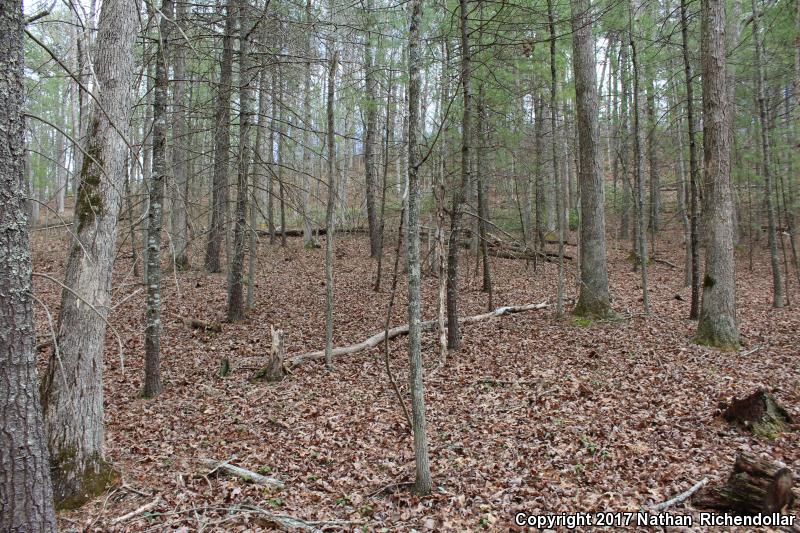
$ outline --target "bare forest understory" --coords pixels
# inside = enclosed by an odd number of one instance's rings
[[[430,376],[438,361],[435,331],[423,336],[433,494],[422,499],[411,494],[406,483],[415,480],[411,434],[387,377],[380,348],[336,359],[330,372],[318,361],[303,364],[279,384],[250,383],[254,369],[266,363],[270,348],[270,325],[284,330],[287,356],[324,348],[324,249],[304,250],[302,239],[289,239],[285,249],[261,242],[255,307],[242,323],[225,323],[226,275],[197,272],[166,273],[163,286],[162,395],[149,401],[138,397],[143,380],[144,294],[130,272],[130,258],[118,259],[114,272],[114,308],[109,319],[125,344],[123,373],[116,337],[109,330],[104,377],[107,457],[123,475],[117,487],[77,510],[59,514],[59,527],[81,531],[269,531],[279,529],[393,531],[509,531],[516,512],[634,511],[676,496],[703,478],[725,480],[738,452],[765,453],[800,473],[800,431],[789,431],[774,439],[756,437],[731,426],[720,418],[720,404],[766,386],[796,420],[800,418],[800,315],[796,307],[800,293],[793,283],[789,307],[772,309],[769,261],[760,259],[749,272],[746,257],[740,256],[737,275],[738,311],[744,345],[739,355],[704,348],[690,342],[697,325],[688,319],[689,293],[681,287],[682,271],[659,261],[650,267],[650,317],[643,317],[638,273],[631,270],[628,242],[609,242],[609,275],[617,321],[586,323],[568,317],[558,320],[552,307],[465,325],[462,349],[449,355],[445,366]],[[368,241],[365,236],[339,236],[336,241],[334,346],[356,344],[383,328],[392,274],[385,274],[382,292],[372,292],[376,264],[367,258]],[[554,301],[558,265],[540,262],[536,272],[525,261],[493,258],[496,306]],[[463,316],[486,312],[487,298],[475,273],[475,257],[464,250],[460,311]],[[34,240],[34,270],[63,280],[64,250],[38,234]],[[214,473],[204,459],[224,461],[285,482],[282,489],[252,483],[252,479]],[[403,393],[407,392],[407,338],[390,341],[391,366]],[[36,275],[36,293],[56,317],[61,288]],[[423,320],[436,318],[436,279],[423,279]],[[405,275],[400,277],[392,326],[406,323]],[[682,265],[680,242],[660,240],[660,258]],[[189,328],[182,319],[222,323],[220,333]],[[37,305],[36,324],[40,342],[50,336],[45,312]],[[567,298],[575,298],[575,262],[567,262]],[[229,357],[231,374],[220,378],[220,361]],[[387,243],[385,264],[391,271],[393,243]]]

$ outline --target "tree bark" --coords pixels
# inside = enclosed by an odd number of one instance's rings
[[[419,252],[419,194],[420,188],[418,174],[420,163],[420,153],[417,139],[420,119],[419,114],[421,58],[419,54],[420,42],[420,27],[422,15],[422,0],[412,0],[410,22],[408,56],[409,83],[408,88],[408,128],[407,132],[408,146],[408,227],[407,250],[408,278],[409,357],[410,361],[409,387],[411,395],[412,411],[412,422],[416,475],[414,490],[417,494],[424,495],[431,493],[432,483],[428,452],[422,359],[421,352],[421,337],[420,282],[421,272]],[[462,24],[466,24],[466,0],[461,0]],[[466,38],[466,29],[462,27],[462,37]]]
[[[226,229],[229,196],[228,175],[228,163],[230,144],[230,101],[232,88],[233,36],[235,30],[234,7],[234,0],[228,0],[226,6],[226,18],[223,38],[222,39],[223,47],[220,70],[220,75],[214,124],[214,163],[212,189],[212,211],[205,260],[205,267],[208,272],[216,273],[221,271],[220,256]]]
[[[772,172],[771,149],[767,116],[763,56],[763,41],[760,33],[759,14],[759,7],[756,0],[752,0],[752,27],[755,55],[756,98],[758,106],[759,117],[762,163],[761,167],[764,179],[764,202],[766,207],[768,223],[767,227],[773,285],[773,307],[781,309],[784,305],[783,290],[781,278],[780,264],[778,256],[776,234],[776,220],[772,186],[773,181]]]
[[[326,336],[325,361],[326,367],[332,368],[333,330],[334,284],[333,273],[334,233],[334,215],[336,199],[336,161],[335,138],[334,107],[335,85],[336,70],[338,66],[338,50],[334,50],[332,42],[329,46],[329,51],[332,55],[330,59],[328,78],[327,97],[327,124],[328,132],[327,136],[328,162],[328,199],[326,211],[326,226],[328,231],[326,236],[325,259],[326,293]]]
[[[581,216],[580,237],[580,288],[578,301],[574,313],[579,316],[605,318],[611,314],[606,259],[605,234],[604,195],[599,159],[598,105],[590,4],[589,0],[571,0],[573,40],[573,69],[575,77],[577,126],[579,138],[579,173]]]
[[[228,287],[228,300],[227,319],[232,322],[243,318],[245,311],[243,288],[244,257],[247,231],[247,219],[249,168],[251,155],[250,142],[250,133],[253,109],[253,93],[251,88],[252,76],[250,70],[249,31],[249,6],[247,0],[239,0],[238,6],[239,32],[239,101],[240,105],[238,170],[237,189],[236,216],[234,232],[234,250],[231,263]]]
[[[699,318],[700,296],[700,247],[699,226],[700,220],[698,183],[699,179],[699,168],[697,156],[695,123],[694,118],[693,78],[689,54],[687,0],[680,0],[681,31],[682,39],[682,51],[686,88],[690,176],[690,235],[691,257],[691,291],[690,318],[695,319]]]
[[[169,72],[168,62],[170,42],[173,24],[168,18],[174,17],[174,0],[163,0],[161,8],[162,16],[159,28],[158,47],[155,55],[156,65],[156,72],[153,117],[153,170],[150,185],[150,206],[148,215],[147,262],[147,295],[146,308],[147,324],[145,332],[145,376],[142,396],[149,399],[160,394],[162,390],[160,375],[161,294],[161,237],[163,222],[164,189],[167,179],[167,116]]]
[[[23,70],[23,10],[21,0],[14,0],[0,4],[0,229],[0,315],[0,427],[4,428],[0,434],[0,530],[11,533],[57,532],[37,375],[31,274],[32,266],[28,240],[23,172],[25,128],[23,116],[24,91]]]
[[[375,56],[375,50],[371,41],[372,37],[373,17],[373,0],[367,0],[365,10],[366,21],[364,51],[364,63],[366,96],[366,117],[364,147],[365,181],[365,193],[370,245],[370,257],[377,257],[380,252],[380,236],[375,203],[376,169],[375,160],[375,140],[377,125],[377,105],[376,82],[374,68]]]
[[[702,4],[701,40],[703,103],[703,133],[705,175],[707,186],[707,232],[706,261],[701,308],[696,338],[697,343],[728,349],[735,349],[739,344],[739,333],[736,315],[735,288],[735,268],[733,244],[732,205],[730,174],[730,129],[728,125],[729,102],[726,84],[727,76],[725,29],[726,21],[724,0],[707,0]]]
[[[189,152],[187,148],[188,144],[188,133],[185,90],[186,64],[186,44],[184,40],[185,32],[177,31],[174,40],[173,73],[174,78],[173,91],[173,120],[172,129],[173,133],[172,146],[173,171],[172,216],[172,243],[174,247],[174,257],[175,267],[181,270],[189,269],[188,244],[188,215],[187,211],[188,193],[188,170]],[[187,20],[187,0],[176,0],[175,7],[175,26],[181,30],[185,29]]]
[[[122,0],[108,0],[103,3],[99,21],[94,70],[97,77],[97,101],[92,100],[88,133],[76,201],[75,234],[79,242],[70,247],[64,285],[72,290],[63,290],[57,332],[60,361],[54,355],[50,358],[43,386],[43,407],[50,452],[54,496],[57,507],[76,507],[104,490],[114,476],[112,468],[103,458],[104,423],[102,375],[107,316],[110,309],[112,269],[115,251],[117,222],[121,201],[120,192],[124,189],[126,145],[123,135],[127,133],[131,110],[130,102],[134,65],[134,46],[138,25],[136,4]]]

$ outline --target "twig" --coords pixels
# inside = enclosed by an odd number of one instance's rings
[[[161,496],[159,495],[152,501],[126,514],[112,520],[111,524],[116,525],[123,522],[131,519],[152,509],[160,502]]]
[[[680,503],[687,499],[701,488],[709,482],[708,478],[704,478],[694,485],[688,490],[669,500],[650,507],[648,511],[658,512],[662,511],[678,503]]]

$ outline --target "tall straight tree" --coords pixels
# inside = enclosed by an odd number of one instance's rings
[[[698,196],[699,170],[696,143],[696,128],[694,118],[694,100],[693,96],[694,84],[690,59],[690,52],[688,36],[688,0],[680,0],[681,33],[682,39],[682,52],[686,90],[686,96],[690,174],[689,178],[690,182],[690,217],[691,289],[690,318],[695,319],[699,318],[700,298],[700,239],[699,235],[700,213]]]
[[[97,82],[89,113],[89,125],[76,200],[74,234],[77,240],[70,248],[60,309],[56,342],[61,358],[51,357],[43,384],[43,407],[50,452],[54,496],[57,507],[78,506],[103,490],[114,476],[113,469],[104,459],[103,359],[108,314],[110,309],[112,269],[115,251],[117,222],[125,176],[125,159],[128,148],[125,140],[131,113],[131,86],[134,70],[134,46],[138,24],[137,4],[124,0],[108,0],[103,3],[99,18],[93,69]]]
[[[162,0],[157,51],[155,55],[156,65],[155,91],[153,105],[153,169],[149,185],[150,201],[148,216],[147,257],[147,285],[145,347],[145,377],[142,395],[147,398],[156,397],[162,390],[160,375],[161,294],[161,237],[163,222],[164,191],[168,168],[167,161],[167,110],[168,100],[169,50],[173,24],[170,19],[174,14],[174,0]]]
[[[245,239],[247,231],[248,177],[251,153],[249,140],[253,109],[252,73],[250,67],[248,40],[250,34],[248,0],[239,0],[238,8],[239,28],[239,95],[240,109],[239,132],[239,153],[237,163],[237,191],[236,214],[234,233],[234,250],[231,263],[228,287],[228,304],[227,317],[229,321],[239,320],[244,317],[243,273],[245,246]]]
[[[599,139],[597,90],[592,31],[590,0],[571,0],[573,40],[573,69],[575,77],[577,117],[577,126],[579,138],[579,172],[581,215],[580,238],[580,275],[581,279],[579,297],[574,313],[580,316],[604,318],[611,314],[606,260],[604,198],[603,183],[599,162]]]
[[[765,86],[763,38],[760,29],[760,7],[756,0],[752,0],[752,27],[755,57],[756,98],[758,106],[759,126],[760,133],[762,162],[761,168],[764,180],[764,203],[766,207],[768,224],[767,228],[773,283],[773,307],[782,308],[784,304],[780,265],[777,248],[776,229],[776,217],[773,196],[772,156],[771,151]]]
[[[188,131],[186,107],[186,83],[185,79],[186,71],[186,45],[184,38],[187,20],[187,0],[177,0],[175,4],[176,15],[175,20],[176,26],[182,31],[174,32],[176,36],[174,45],[173,68],[174,75],[172,140],[173,144],[172,154],[173,164],[173,187],[171,216],[175,266],[179,269],[185,269],[189,268],[188,245],[188,216],[187,212],[188,192],[188,173],[189,153],[187,148],[188,142]]]
[[[330,59],[327,87],[327,135],[328,199],[326,209],[326,243],[325,252],[326,302],[325,363],[327,368],[332,368],[333,334],[334,280],[333,273],[335,221],[336,187],[335,112],[334,114],[334,106],[336,70],[338,66],[338,50],[334,50],[333,39],[328,44]]]
[[[372,42],[373,8],[374,10],[373,0],[367,0],[365,9],[366,31],[364,49],[364,70],[366,94],[366,116],[364,150],[365,180],[365,192],[371,257],[376,257],[381,251],[380,232],[375,203],[376,174],[375,153],[377,122],[377,94],[375,74],[375,47]]]
[[[24,99],[23,68],[23,12],[21,0],[0,3],[0,295],[0,366],[0,447],[0,531],[12,533],[57,532],[53,503],[48,456],[41,409],[34,347],[32,267],[28,240],[23,173],[25,128],[22,112]]]
[[[214,154],[212,192],[212,211],[205,258],[205,269],[210,272],[220,272],[221,268],[220,256],[227,225],[229,191],[228,180],[228,163],[230,144],[230,102],[232,89],[233,35],[235,29],[234,6],[235,0],[227,0],[224,33],[222,39],[223,48],[220,64],[220,72],[214,124]]]
[[[420,119],[419,115],[421,58],[419,50],[420,46],[420,26],[422,18],[422,0],[412,0],[411,6],[408,57],[409,82],[408,87],[408,129],[407,133],[408,147],[408,223],[407,236],[409,348],[410,368],[409,384],[412,404],[412,424],[416,472],[414,491],[421,495],[429,494],[432,488],[432,482],[428,452],[421,343],[420,279],[421,275],[419,244],[419,200],[420,188],[418,175],[421,158],[417,139]]]
[[[461,163],[461,184],[454,195],[451,218],[451,230],[448,248],[447,279],[447,300],[448,348],[452,350],[458,349],[460,342],[460,331],[458,319],[458,266],[461,243],[460,237],[463,212],[463,204],[467,196],[471,182],[470,156],[471,152],[470,145],[472,133],[471,122],[472,109],[471,76],[471,57],[469,35],[469,21],[468,0],[459,0],[460,10],[461,58],[461,81],[463,92],[463,105]]]
[[[706,262],[701,307],[696,339],[698,343],[728,349],[735,349],[739,343],[739,334],[736,313],[735,288],[735,269],[733,235],[733,211],[730,174],[731,129],[729,123],[730,104],[726,85],[727,75],[726,42],[725,36],[726,20],[725,0],[703,0],[701,11],[701,52],[703,108],[703,137],[706,185],[707,229]]]

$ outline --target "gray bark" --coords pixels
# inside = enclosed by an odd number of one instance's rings
[[[703,135],[705,171],[707,186],[707,232],[706,261],[702,300],[696,341],[703,344],[729,349],[738,348],[739,338],[735,297],[735,268],[733,243],[732,203],[730,173],[730,129],[728,125],[730,108],[726,84],[727,72],[725,33],[725,0],[708,0],[702,4],[701,51],[703,75]]]
[[[325,363],[328,368],[332,366],[333,332],[334,283],[333,274],[334,231],[336,194],[336,160],[334,110],[335,82],[336,71],[338,64],[338,50],[332,50],[333,45],[329,44],[329,51],[332,55],[329,67],[327,93],[327,121],[328,179],[328,198],[326,212],[326,236],[325,259],[326,295],[326,330]]]
[[[240,105],[239,138],[236,215],[234,231],[234,241],[228,288],[228,300],[227,319],[232,322],[244,318],[245,306],[243,291],[243,278],[244,258],[247,227],[247,217],[249,169],[251,154],[249,139],[253,109],[253,93],[251,88],[252,76],[249,66],[250,61],[248,40],[249,30],[249,13],[247,0],[239,0],[238,9],[240,33],[239,40],[239,101]]]
[[[773,181],[772,170],[771,151],[765,89],[763,54],[763,41],[760,33],[759,14],[759,7],[756,0],[752,0],[752,23],[756,68],[755,74],[757,91],[756,98],[758,105],[762,162],[761,166],[764,179],[764,198],[767,214],[768,223],[767,227],[773,283],[773,308],[783,308],[784,302],[780,266],[777,249],[776,228],[776,218],[772,186]]]
[[[416,471],[414,490],[421,495],[429,494],[432,488],[432,483],[428,453],[421,344],[420,278],[421,274],[419,251],[419,194],[420,188],[418,176],[420,156],[417,140],[419,124],[419,104],[420,70],[421,60],[419,55],[422,8],[421,0],[412,0],[409,43],[408,132],[408,228],[407,249],[408,283],[409,352],[410,364],[409,387],[411,392],[413,437]],[[461,0],[462,16],[465,16],[465,0]]]
[[[581,217],[580,236],[580,288],[578,301],[574,313],[581,316],[604,318],[611,314],[606,259],[604,199],[603,183],[599,159],[598,105],[590,4],[589,0],[571,0],[573,39],[573,69],[575,77],[577,126],[579,138],[579,180]]]
[[[107,316],[110,308],[111,280],[116,240],[116,229],[125,177],[126,143],[122,135],[127,133],[131,110],[130,94],[134,70],[133,48],[138,28],[138,19],[135,4],[121,0],[107,0],[102,7],[99,23],[94,68],[97,79],[97,100],[93,99],[88,120],[89,126],[76,201],[75,233],[79,242],[70,247],[64,286],[71,288],[63,291],[57,333],[60,361],[51,356],[43,385],[43,407],[50,452],[54,495],[57,507],[76,507],[104,490],[114,473],[103,457],[104,424],[103,415],[103,386],[102,375]]]
[[[233,37],[235,26],[235,21],[233,13],[235,0],[228,0],[226,6],[226,19],[223,40],[223,48],[220,66],[220,75],[214,126],[214,167],[212,189],[212,209],[209,234],[206,251],[205,262],[205,269],[210,272],[220,272],[221,268],[220,256],[227,225],[228,202],[229,198],[228,173],[228,163],[230,144],[230,101],[232,89]]]
[[[172,143],[173,172],[174,176],[172,195],[172,241],[174,248],[174,256],[175,266],[179,269],[185,269],[189,268],[188,245],[188,216],[187,211],[188,189],[188,165],[189,153],[187,149],[188,141],[188,132],[186,112],[185,84],[186,70],[186,44],[184,40],[184,32],[175,32],[175,39],[173,71],[174,75]],[[176,0],[175,18],[178,28],[186,28],[186,16],[187,0]]]
[[[0,531],[12,533],[57,532],[37,376],[31,272],[32,266],[28,241],[23,171],[25,126],[22,114],[24,97],[23,70],[23,13],[21,0],[13,0],[0,5],[0,295],[0,366],[0,451]]]

